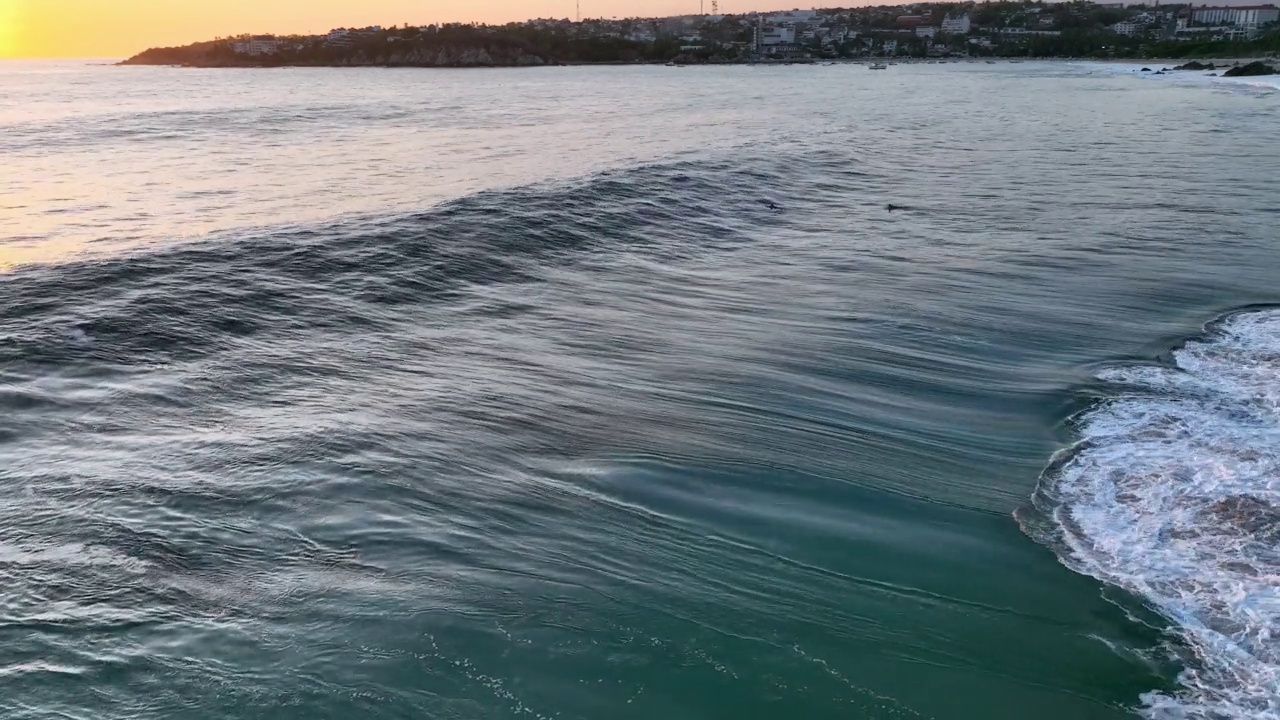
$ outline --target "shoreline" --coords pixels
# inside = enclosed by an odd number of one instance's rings
[[[120,61],[101,65],[121,67],[163,67],[193,69],[265,69],[320,68],[344,69],[357,68],[410,69],[522,69],[556,67],[617,67],[654,66],[697,67],[775,65],[860,65],[888,62],[904,65],[927,64],[973,64],[1039,62],[1089,62],[1107,64],[1157,64],[1180,65],[1192,62],[1210,63],[1219,68],[1238,66],[1259,62],[1270,65],[1280,71],[1280,59],[1272,55],[1260,55],[1249,57],[1236,56],[1221,58],[1203,57],[1187,58],[1151,57],[1117,58],[1065,57],[1026,57],[1012,56],[953,58],[877,57],[825,59],[816,58],[741,60],[706,62],[620,61],[582,61],[548,62],[540,64],[463,64],[453,65],[370,63],[278,63],[153,63]]]

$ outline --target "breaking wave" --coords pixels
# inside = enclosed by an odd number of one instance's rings
[[[1174,352],[1172,366],[1143,365],[1108,369],[1098,375],[1115,393],[1078,418],[1081,443],[1056,460],[1046,472],[1035,501],[1055,521],[1066,564],[1074,569],[1135,593],[1167,618],[1188,655],[1176,694],[1151,693],[1144,697],[1143,715],[1159,720],[1273,720],[1280,717],[1280,519],[1280,308],[1238,313],[1210,326],[1205,335]]]

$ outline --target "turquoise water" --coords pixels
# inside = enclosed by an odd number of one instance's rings
[[[1085,718],[1276,718],[1273,571],[1274,323],[1278,156],[1269,145],[1280,125],[1275,87],[1183,76],[1136,77],[1121,67],[1056,64],[751,68],[554,68],[514,71],[206,71],[17,63],[0,66],[1,230],[7,274],[0,279],[0,462],[8,489],[0,513],[0,714],[7,718]],[[1204,335],[1204,324],[1243,309],[1246,315]]]

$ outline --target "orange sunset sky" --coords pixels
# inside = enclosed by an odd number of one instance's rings
[[[320,33],[339,26],[422,24],[459,21],[502,22],[539,17],[573,18],[574,0],[0,0],[0,57],[125,57],[152,46],[175,45],[243,33]],[[700,0],[582,0],[583,17],[656,16],[697,13]],[[795,0],[721,0],[721,12],[741,12],[795,7]]]

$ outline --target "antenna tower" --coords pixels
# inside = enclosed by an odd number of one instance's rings
[[[581,0],[577,0],[576,5],[576,18],[577,22],[581,23]]]

